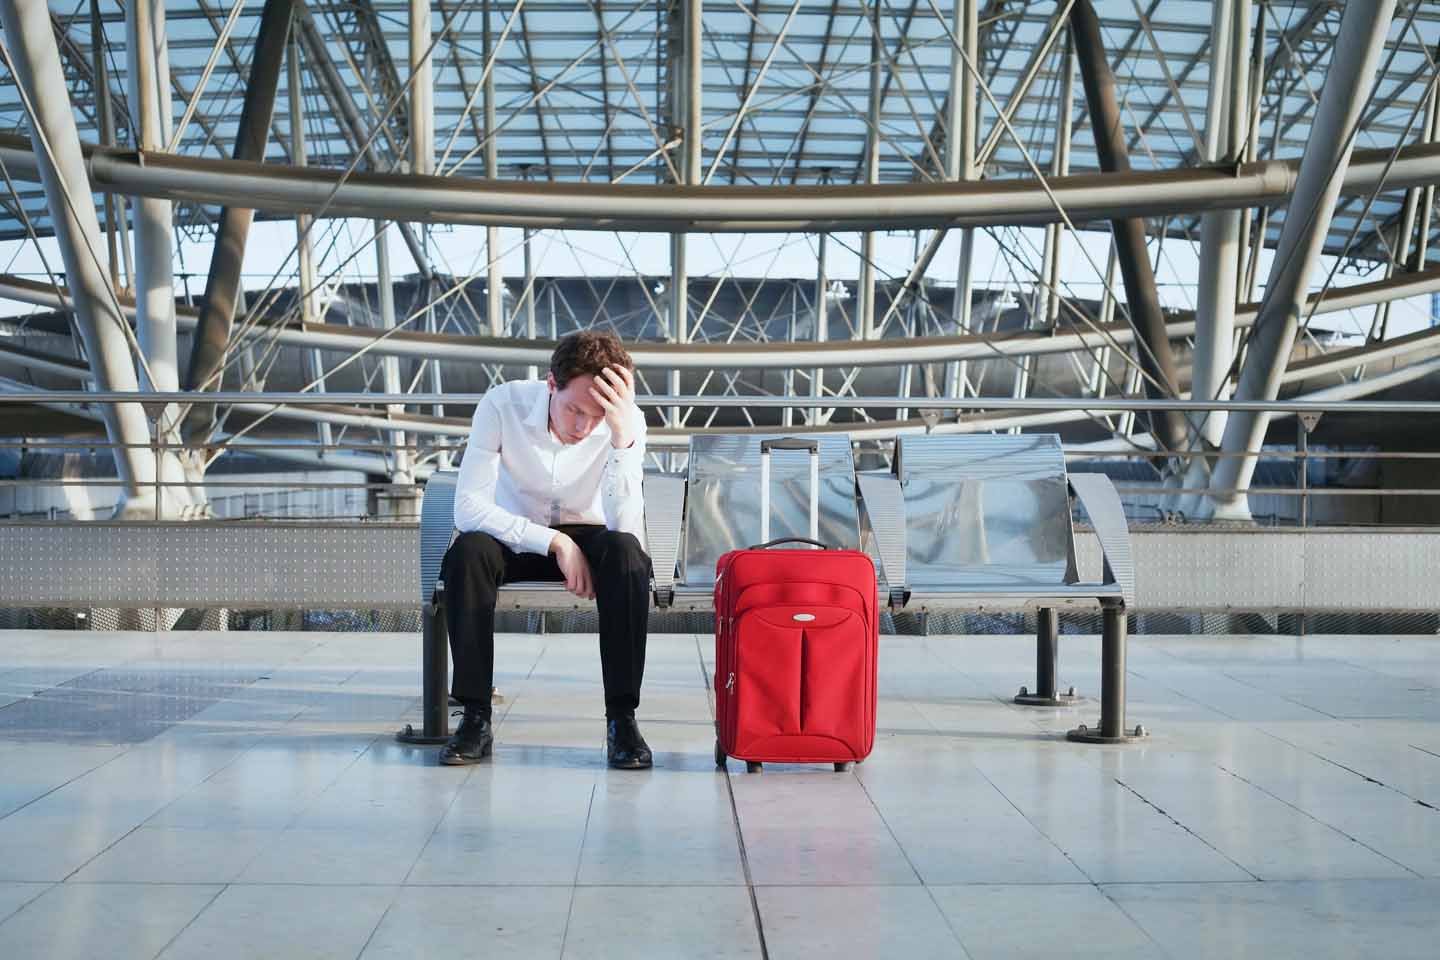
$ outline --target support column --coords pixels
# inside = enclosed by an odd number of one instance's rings
[[[978,174],[975,159],[978,99],[974,73],[966,66],[965,57],[975,64],[979,62],[978,24],[979,0],[954,0],[952,30],[956,43],[952,45],[948,99],[946,153],[946,175],[949,180],[975,180]],[[974,244],[974,229],[966,228],[960,234],[960,247],[953,313],[957,336],[971,332],[972,316],[972,271]],[[962,397],[968,375],[968,362],[949,361],[945,368],[945,395],[954,398]]]
[[[1123,602],[1113,599],[1102,601],[1102,647],[1101,712],[1098,730],[1083,724],[1067,733],[1067,739],[1073,742],[1104,744],[1116,744],[1143,740],[1149,733],[1138,723],[1132,728],[1126,727],[1126,652],[1128,637],[1127,615]]]
[[[704,0],[685,0],[684,15],[683,74],[684,80],[680,87],[685,119],[683,134],[684,150],[682,172],[686,186],[699,186],[703,173],[702,156],[703,78],[702,20]],[[671,235],[671,282],[669,303],[671,335],[675,343],[689,343],[688,266],[686,260],[688,234],[676,233]],[[681,393],[681,372],[677,369],[669,372],[668,389],[673,396]],[[670,418],[672,428],[682,426],[679,406],[671,408]]]
[[[818,239],[817,272],[815,291],[815,320],[814,337],[817,344],[828,342],[828,293],[827,258],[828,234],[821,233]],[[811,395],[817,402],[810,412],[810,426],[815,427],[821,423],[822,410],[819,401],[823,397],[824,367],[817,367],[812,370]]]
[[[1415,187],[1407,190],[1400,221],[1393,236],[1391,256],[1386,265],[1385,274],[1387,280],[1392,278],[1398,270],[1405,270],[1410,268],[1410,251],[1419,208],[1425,188]],[[1385,339],[1392,302],[1385,301],[1377,304],[1369,335],[1369,340],[1378,341]],[[1433,142],[1435,135],[1435,110],[1436,92],[1432,90],[1429,101],[1425,107],[1425,119],[1418,143]]]
[[[435,153],[433,79],[433,57],[429,55],[433,41],[431,8],[429,0],[409,0],[409,64],[412,76],[408,119],[410,124],[410,170],[416,175],[430,175],[434,173]],[[434,297],[434,278],[422,265],[421,296],[425,304],[423,328],[427,333],[438,333],[437,315],[428,302]],[[428,361],[428,390],[436,395],[443,393],[440,359]],[[419,229],[420,257],[428,264],[429,227],[422,225]],[[449,454],[443,452],[437,455],[436,466],[442,469],[449,467]],[[444,404],[434,404],[431,413],[438,418],[445,415]],[[494,145],[492,136],[488,141],[487,160]],[[488,38],[488,5],[487,1],[485,23]],[[487,136],[492,132],[487,112]],[[493,255],[493,245],[487,251]]]
[[[1037,612],[1036,687],[1033,693],[1026,687],[1022,686],[1013,702],[1021,705],[1050,707],[1072,705],[1079,699],[1075,687],[1070,686],[1064,694],[1057,690],[1059,621],[1058,610],[1054,608],[1040,608]]]
[[[1111,221],[1131,319],[1137,333],[1137,353],[1150,382],[1145,385],[1148,397],[1165,400],[1176,395],[1177,373],[1159,302],[1142,219],[1135,218]],[[1100,33],[1100,26],[1090,0],[1076,0],[1070,15],[1071,31],[1088,105],[1102,172],[1129,172],[1130,164],[1114,79]],[[1183,414],[1170,412],[1150,417],[1151,431],[1163,448],[1182,449],[1187,432]]]
[[[95,105],[100,145],[111,147],[116,146],[113,110],[110,91],[104,27],[99,8],[99,0],[90,0],[93,86],[97,93],[97,101]],[[128,271],[123,285],[120,273],[121,256],[117,233],[123,219],[123,202],[113,194],[105,193],[103,199],[105,214],[105,228],[108,247],[109,274],[112,288],[118,291],[130,285]],[[127,253],[124,260],[128,265]]]
[[[34,112],[28,117],[36,150],[36,160],[67,276],[69,294],[96,388],[105,391],[137,391],[138,381],[125,332],[125,321],[106,276],[106,265],[99,259],[103,244],[87,172],[47,5],[37,0],[18,2],[0,2],[0,22],[16,73],[15,80]],[[102,406],[102,414],[109,442],[134,446],[115,448],[115,462],[123,493],[117,514],[153,514],[156,503],[143,501],[153,495],[156,473],[154,455],[144,448],[150,441],[147,419],[139,403]]]
[[[169,393],[179,390],[177,338],[172,266],[172,206],[169,200],[136,196],[131,198],[135,231],[135,289],[137,339],[153,382],[140,370],[141,388]],[[127,95],[132,115],[134,145],[143,150],[166,150],[170,134],[171,107],[164,3],[159,0],[133,0],[125,8],[129,68],[127,72]],[[161,480],[182,485],[187,478],[178,452],[172,449],[160,453]],[[180,441],[177,405],[170,404],[160,414],[161,441],[172,446]],[[184,486],[172,486],[168,493],[178,506],[189,505],[191,498]]]
[[[790,304],[787,337],[788,342],[797,342],[799,317],[798,300],[798,283],[789,282],[789,298]],[[786,367],[782,374],[783,395],[787,397],[795,397],[795,371],[793,367]],[[781,412],[783,428],[787,431],[794,427],[794,407],[787,406]]]
[[[1192,375],[1191,398],[1199,400],[1228,400],[1228,381],[1235,341],[1235,313],[1238,300],[1245,215],[1239,209],[1203,214]],[[1227,64],[1227,69],[1212,69],[1209,84],[1204,158],[1205,162],[1241,163],[1250,123],[1249,48],[1251,0],[1217,0],[1213,12],[1211,50],[1214,64]],[[1188,445],[1193,454],[1219,447],[1227,417],[1224,411],[1197,411],[1190,415],[1196,433]],[[1192,456],[1184,466],[1183,488],[1198,489],[1207,483],[1212,465],[1205,456]],[[1200,507],[1201,494],[1177,494],[1172,505],[1188,516]]]
[[[500,229],[494,226],[486,226],[487,275],[487,315],[492,336],[501,337],[508,335],[503,296],[503,273],[501,268]],[[486,177],[491,180],[498,179],[498,143],[495,134],[496,117],[494,78],[495,72],[493,68],[485,74],[483,90],[483,109],[486,140],[484,155]],[[490,0],[484,0],[482,7],[483,15],[483,58],[487,63],[494,56]],[[527,244],[526,253],[528,259],[529,249]]]
[[[1423,188],[1419,206],[1419,226],[1415,239],[1415,247],[1410,266],[1411,272],[1419,272],[1425,268],[1428,257],[1428,249],[1435,196],[1435,187],[1432,182]],[[1431,113],[1429,121],[1432,133],[1440,126],[1440,97],[1434,97],[1431,103]]]
[[[300,213],[296,218],[298,266],[298,293],[302,323],[309,324],[321,322],[321,315],[311,235],[312,217]],[[287,55],[287,93],[292,161],[295,166],[304,167],[307,163],[303,110],[303,89],[299,62],[300,48],[298,37],[292,35]],[[316,382],[315,392],[326,393],[321,352],[317,349],[308,349],[305,353],[306,378]],[[333,433],[330,423],[316,423],[317,437],[324,448],[322,456],[332,452],[327,449],[333,444]]]
[[[1353,132],[1369,95],[1394,10],[1396,0],[1377,0],[1345,6],[1330,66],[1288,208],[1265,293],[1251,336],[1235,393],[1235,400],[1275,400],[1291,353],[1305,303],[1309,276],[1328,234],[1337,198],[1353,147]],[[1268,415],[1237,411],[1230,414],[1222,440],[1223,457],[1212,472],[1210,498],[1215,517],[1249,518],[1248,495],[1225,492],[1250,485],[1269,419]]]
[[[377,220],[374,224],[377,267],[377,289],[382,329],[387,331],[396,327],[396,319],[386,224]],[[392,446],[392,466],[390,482],[397,485],[413,484],[414,478],[410,452],[406,449],[407,435],[403,430],[389,431],[389,441]],[[382,360],[383,389],[386,394],[397,395],[401,393],[399,357],[386,355]],[[403,416],[405,409],[403,403],[389,403],[386,412],[393,417]],[[390,502],[396,507],[391,512],[395,515],[404,512],[407,517],[415,515],[412,496],[409,511],[400,511],[394,491]]]
[[[537,325],[535,291],[536,281],[532,251],[533,231],[527,228],[523,232],[523,245],[524,276],[523,299],[527,339],[533,343],[537,337]],[[539,367],[533,364],[527,367],[527,379],[538,380]]]
[[[204,300],[194,335],[185,389],[218,391],[235,313],[237,295],[241,285],[241,270],[249,231],[255,210],[229,205],[223,209],[217,229]],[[234,159],[259,162],[264,158],[286,47],[292,12],[292,0],[265,0],[233,153]],[[187,439],[204,439],[214,427],[216,412],[212,406],[193,406],[185,420],[184,431]]]
[[[1242,214],[1237,209],[1208,213],[1203,216],[1191,396],[1198,400],[1228,398],[1227,377],[1231,365],[1238,291]],[[1211,49],[1214,63],[1229,66],[1211,70],[1204,159],[1208,162],[1238,163],[1248,127],[1249,71],[1250,0],[1217,0],[1214,9]],[[1226,415],[1218,410],[1193,414],[1195,428],[1208,447],[1217,446],[1223,434]],[[1186,485],[1203,481],[1205,474],[1190,470]],[[1191,467],[1203,467],[1204,461],[1196,457]]]
[[[881,37],[881,16],[879,3],[873,3],[870,11],[871,31],[869,85],[867,117],[867,133],[864,183],[871,184],[878,182],[879,155],[879,138],[878,131],[881,102],[881,63],[884,53]],[[860,271],[858,281],[858,335],[861,340],[875,339],[876,290],[874,260],[876,235],[874,231],[864,231],[861,238]]]
[[[434,173],[433,71],[431,58],[427,55],[432,44],[430,0],[409,0],[409,61],[412,77],[409,93],[410,165],[412,173],[426,175]],[[488,35],[488,0],[485,6],[487,14],[486,30]]]
[[[1074,60],[1074,42],[1067,32],[1062,58],[1060,89],[1057,105],[1056,135],[1050,173],[1057,177],[1068,174],[1073,130]],[[1032,310],[1031,328],[1054,331],[1060,314],[1061,298],[1059,294],[1061,225],[1052,223],[1045,226],[1042,276],[1043,289],[1034,302],[1044,304],[1043,313],[1037,318]],[[1037,359],[1034,355],[1026,355],[1020,359],[1014,378],[1014,396],[1020,399],[1027,396]],[[1020,428],[1016,427],[1011,430],[1017,434]]]

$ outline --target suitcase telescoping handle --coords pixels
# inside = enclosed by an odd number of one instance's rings
[[[818,539],[819,441],[800,438],[774,438],[761,441],[760,503],[761,527],[761,540],[765,546],[791,539],[812,543],[823,549],[824,545]],[[770,459],[772,449],[808,451],[810,472],[809,498],[809,538],[788,538],[770,541]]]

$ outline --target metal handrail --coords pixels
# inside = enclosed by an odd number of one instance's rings
[[[731,408],[860,408],[948,410],[998,410],[1128,412],[1166,411],[1199,412],[1212,411],[1298,414],[1339,412],[1358,413],[1440,413],[1440,401],[1386,401],[1343,399],[1258,401],[1127,398],[1030,398],[996,397],[938,398],[917,397],[823,397],[667,395],[636,395],[637,405],[658,407],[679,406]],[[290,392],[180,392],[39,390],[31,392],[0,392],[0,403],[73,403],[216,404],[257,403],[322,406],[326,405],[449,404],[464,406],[479,404],[484,393],[444,393]]]

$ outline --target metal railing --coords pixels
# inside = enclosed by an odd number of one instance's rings
[[[341,491],[414,500],[437,455],[463,451],[466,426],[429,421],[433,442],[408,432],[408,417],[390,417],[387,404],[475,406],[484,394],[256,392],[124,392],[38,391],[0,392],[0,404],[42,404],[98,418],[92,405],[138,403],[152,426],[147,444],[53,438],[0,442],[0,451],[90,453],[138,448],[151,451],[158,461],[163,453],[186,451],[211,457],[225,450],[306,461],[295,469],[348,471],[370,476],[391,474],[394,454],[407,451],[416,467],[416,479],[407,483],[343,480],[207,478],[200,482],[161,479],[159,469],[145,485],[154,494],[158,518],[165,488],[204,486],[210,508],[203,516],[233,518],[295,517],[296,494]],[[1240,458],[1295,463],[1294,486],[1255,483],[1237,488],[1185,487],[1156,483],[1117,482],[1134,521],[1183,519],[1184,511],[1173,507],[1179,498],[1223,495],[1282,498],[1295,502],[1294,522],[1306,526],[1313,520],[1314,498],[1429,497],[1440,495],[1440,487],[1314,485],[1310,481],[1311,464],[1332,461],[1421,461],[1440,459],[1440,451],[1310,450],[1309,436],[1317,418],[1330,413],[1412,416],[1440,415],[1440,402],[1351,399],[1250,401],[1159,400],[1130,398],[903,397],[640,395],[636,403],[664,410],[678,408],[826,411],[865,409],[922,411],[923,420],[899,426],[862,421],[794,425],[757,424],[755,428],[781,433],[849,432],[860,440],[882,444],[887,434],[988,428],[985,418],[966,418],[965,414],[1080,414],[1071,421],[1167,411],[1194,413],[1247,411],[1298,418],[1295,448],[1263,449],[1260,453],[1155,449],[1127,435],[1115,435],[1115,446],[1096,451],[1091,444],[1066,449],[1070,461],[1129,460],[1152,464]],[[376,407],[363,426],[336,424],[342,440],[346,429],[407,433],[407,443],[377,441],[320,443],[318,438],[287,440],[248,437],[256,422],[233,434],[194,444],[167,440],[157,426],[167,410],[195,405],[222,406],[245,403],[250,417],[265,417],[255,407]],[[30,488],[119,488],[133,485],[117,477],[0,477],[0,492]],[[693,431],[663,427],[653,428],[648,444],[659,466],[674,469]],[[0,514],[14,520],[61,520],[66,511],[49,508],[22,510],[16,501]],[[352,499],[343,510],[312,511],[312,519],[361,520],[376,518],[371,509],[356,510]],[[289,494],[289,508],[265,511],[265,493]],[[210,491],[240,491],[211,497]],[[1276,515],[1271,522],[1292,522]]]

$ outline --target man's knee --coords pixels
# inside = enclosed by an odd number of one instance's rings
[[[503,571],[505,562],[504,549],[498,540],[489,534],[478,531],[462,532],[452,544],[445,559],[445,568],[455,573],[464,572],[482,572],[498,574]]]
[[[636,537],[629,532],[608,530],[596,534],[596,552],[606,568],[632,576],[649,576],[650,568],[650,558]]]

